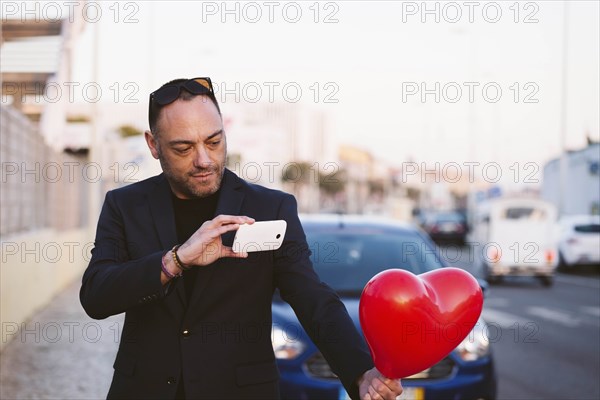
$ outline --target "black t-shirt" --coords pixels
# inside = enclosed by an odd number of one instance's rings
[[[217,203],[220,191],[218,191],[213,194],[203,198],[185,200],[177,198],[172,192],[172,197],[176,226],[176,230],[179,244],[182,244],[190,238],[200,227],[205,221],[213,219],[215,215]],[[194,267],[189,270],[184,272],[183,277],[186,295],[189,304],[190,299],[199,267]]]

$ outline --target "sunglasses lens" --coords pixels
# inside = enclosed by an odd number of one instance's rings
[[[194,80],[190,80],[183,83],[183,87],[188,91],[193,94],[197,95],[202,94],[207,94],[212,92],[211,88],[206,80],[202,79],[196,79]]]
[[[179,96],[182,87],[193,95],[209,94],[213,94],[213,90],[211,82],[209,78],[195,78],[183,82],[162,87],[156,91],[151,96],[151,100],[161,106],[169,104],[176,100]]]
[[[170,103],[174,101],[179,95],[180,88],[177,86],[170,85],[162,88],[156,91],[153,96],[154,101],[159,105],[165,105]]]
[[[192,79],[196,82],[208,89],[212,92],[212,86],[211,81],[205,78],[195,78],[197,79]]]

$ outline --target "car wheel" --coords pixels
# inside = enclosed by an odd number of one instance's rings
[[[501,277],[492,274],[491,269],[492,268],[484,263],[482,268],[483,268],[485,280],[491,285],[495,284],[500,282],[501,278]]]
[[[543,286],[548,287],[549,287],[553,286],[554,282],[554,278],[551,276],[540,276],[539,278]]]
[[[565,259],[562,252],[560,251],[559,250],[558,259],[559,257],[558,264],[558,268],[564,271],[565,270],[569,269],[569,267],[565,260]]]

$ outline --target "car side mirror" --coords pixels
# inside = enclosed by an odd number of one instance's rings
[[[487,294],[489,287],[489,283],[486,281],[482,279],[477,278],[477,280],[482,290],[483,295],[484,299],[487,295]]]

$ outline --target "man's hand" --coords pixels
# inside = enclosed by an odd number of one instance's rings
[[[403,390],[400,379],[395,379],[397,380],[386,378],[375,368],[366,371],[358,380],[360,400],[394,400],[401,394]]]
[[[249,255],[246,252],[234,253],[231,248],[222,244],[221,235],[229,231],[237,230],[241,224],[250,224],[254,223],[254,219],[246,216],[239,216],[219,215],[213,219],[205,222],[185,243],[181,245],[177,252],[178,256],[183,263],[187,265],[204,266],[212,263],[222,257],[228,257],[245,258]]]

